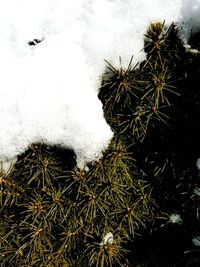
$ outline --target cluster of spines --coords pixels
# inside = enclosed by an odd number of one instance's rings
[[[132,172],[135,167],[133,157],[127,150],[121,139],[115,138],[102,158],[94,163],[90,163],[84,170],[76,167],[64,170],[57,159],[53,157],[53,153],[39,144],[32,147],[15,166],[13,170],[2,181],[1,194],[1,212],[2,216],[0,254],[2,264],[12,263],[15,266],[62,266],[77,266],[85,266],[88,262],[90,266],[115,266],[116,262],[123,264],[126,251],[124,244],[134,236],[140,227],[145,227],[145,222],[151,219],[152,214],[150,206],[153,210],[153,200],[151,204],[151,192],[145,182],[139,179],[139,173],[134,177]],[[109,231],[113,234],[113,242],[102,244],[102,240]]]

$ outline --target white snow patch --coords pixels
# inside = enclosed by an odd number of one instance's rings
[[[9,160],[1,160],[0,158],[0,173],[3,173],[4,175],[8,175],[17,161],[17,157],[16,157],[14,158],[13,158]]]
[[[109,245],[107,244],[112,244],[114,240],[113,234],[110,232],[108,232],[103,238],[103,239],[100,244],[100,246]]]
[[[197,236],[192,239],[192,243],[196,246],[200,247],[200,236]]]
[[[196,162],[196,166],[199,171],[200,169],[200,158],[198,158]]]
[[[183,220],[182,220],[180,215],[178,214],[174,214],[176,213],[172,214],[169,216],[169,221],[174,224],[182,224],[183,222]]]

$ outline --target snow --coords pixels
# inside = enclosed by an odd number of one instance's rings
[[[1,176],[4,175],[8,175],[11,171],[13,167],[17,161],[17,157],[11,159],[10,160],[2,161],[0,159],[0,172]]]
[[[196,161],[196,166],[199,171],[200,169],[200,159],[199,157]]]
[[[175,213],[174,213],[170,215],[169,218],[170,223],[177,224],[182,224],[183,222],[183,220],[182,220],[180,215]]]
[[[197,236],[193,238],[192,241],[193,245],[199,247],[200,247],[200,236]]]
[[[100,246],[104,246],[110,244],[111,245],[113,243],[114,239],[113,234],[110,232],[108,232],[103,238],[100,244]]]
[[[96,159],[101,156],[101,152],[107,147],[113,135],[103,116],[102,106],[97,96],[102,74],[105,68],[104,58],[117,67],[119,63],[119,56],[122,57],[123,66],[127,66],[133,54],[133,64],[146,58],[143,50],[143,36],[150,22],[165,21],[169,24],[174,21],[180,26],[182,39],[187,43],[191,30],[198,31],[200,24],[199,14],[200,8],[200,0],[191,1],[187,0],[100,0],[82,0],[76,1],[54,0],[0,0],[0,112],[1,116],[0,131],[0,158],[4,161],[11,159],[24,152],[30,143],[41,142],[52,144],[74,149],[77,156],[77,165],[82,166],[88,161]],[[27,43],[36,39],[43,41],[34,46],[29,46]]]

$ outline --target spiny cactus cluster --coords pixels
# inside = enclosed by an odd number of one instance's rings
[[[199,266],[200,262],[199,256],[200,248],[196,246],[199,234],[199,206],[200,202],[199,171],[195,163],[199,155],[198,139],[200,132],[199,120],[195,119],[200,112],[200,92],[197,85],[200,79],[198,73],[200,62],[199,55],[186,53],[182,43],[178,36],[178,30],[173,23],[169,28],[163,23],[155,23],[150,25],[145,38],[144,49],[147,54],[147,60],[133,67],[131,59],[126,69],[122,68],[117,69],[108,62],[99,91],[99,97],[103,104],[105,118],[114,132],[113,140],[101,159],[95,162],[90,162],[82,169],[77,168],[73,151],[32,143],[29,150],[19,157],[18,161],[8,173],[0,172],[0,266],[29,267],[92,266],[101,267],[124,266]]]
[[[7,175],[2,174],[1,179],[1,248],[0,253],[3,266],[9,263],[15,266],[87,266],[111,266],[116,263],[124,263],[124,256],[127,249],[123,246],[136,235],[140,227],[144,227],[146,222],[152,218],[154,204],[151,198],[151,188],[136,169],[133,157],[127,150],[121,139],[115,138],[101,160],[87,165],[84,169],[79,169],[75,166],[69,169],[66,156],[64,166],[55,156],[55,152],[40,145],[32,145],[29,151],[21,158],[12,171]],[[103,240],[107,233],[112,233],[113,237],[112,243]]]

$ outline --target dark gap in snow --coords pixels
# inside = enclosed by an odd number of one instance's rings
[[[44,39],[45,38],[39,39],[36,38],[30,41],[28,41],[28,45],[30,46],[34,46],[43,41]]]

